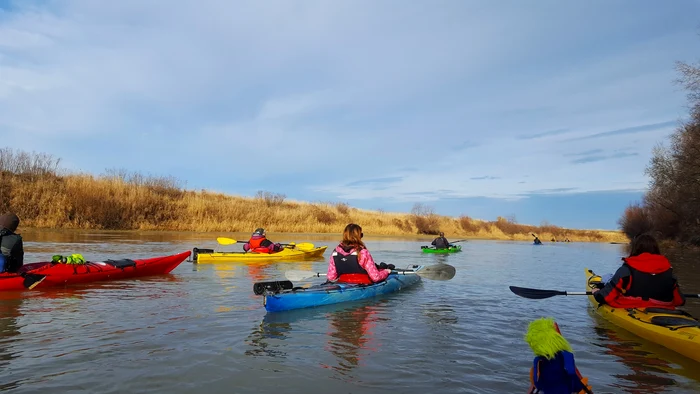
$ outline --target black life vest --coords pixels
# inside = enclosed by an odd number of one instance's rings
[[[335,251],[332,254],[336,270],[336,271],[339,276],[345,274],[367,274],[366,270],[365,270],[360,266],[358,256],[358,252],[354,251],[348,255],[343,255]]]
[[[22,239],[20,235],[14,233],[7,229],[4,228],[0,230],[0,252],[3,256],[5,261],[4,264],[4,272],[16,272],[22,265],[20,261],[18,261],[18,257],[13,254],[18,243],[20,243]]]
[[[674,296],[674,290],[676,286],[676,281],[673,277],[672,268],[657,274],[653,274],[641,271],[632,267],[626,263],[630,271],[630,281],[625,292],[625,296],[630,297],[638,297],[644,300],[652,299],[667,302],[673,301]]]

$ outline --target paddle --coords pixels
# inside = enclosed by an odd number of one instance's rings
[[[544,299],[560,295],[570,296],[575,295],[592,295],[592,292],[572,292],[552,290],[535,289],[531,288],[526,288],[514,286],[509,286],[509,289],[515,294],[522,297],[532,299]],[[700,298],[700,294],[683,294],[684,297],[689,298]]]
[[[303,243],[299,243],[297,244],[293,243],[285,244],[280,244],[283,245],[291,246],[294,248],[304,251],[309,251],[314,249],[315,247],[316,246],[312,243],[304,242]]]
[[[237,243],[238,241],[234,239],[223,237],[218,237],[217,240],[218,243],[222,245],[229,245]]]
[[[304,251],[309,251],[315,248],[315,244],[303,242],[305,243],[294,244],[296,243],[286,243],[280,245],[286,246],[290,246],[297,249]],[[225,237],[218,237],[217,242],[222,245],[229,245],[234,244],[238,242],[237,240]]]
[[[436,265],[425,266],[421,271],[415,271],[408,269],[398,269],[392,270],[391,274],[404,275],[417,275],[424,278],[434,280],[444,281],[452,279],[456,273],[455,267],[447,264],[434,264]],[[299,270],[289,270],[284,273],[286,278],[292,281],[298,281],[310,279],[317,277],[324,277],[328,274],[318,272]]]
[[[47,276],[45,275],[28,273],[24,273],[20,275],[24,277],[23,286],[30,290],[32,289],[42,282]]]

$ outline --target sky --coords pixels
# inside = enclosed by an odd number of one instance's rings
[[[498,216],[515,216],[518,222],[537,225],[544,221],[564,227],[614,229],[625,206],[641,199],[650,179],[644,173],[655,145],[663,143],[688,113],[685,95],[676,80],[675,61],[700,61],[700,1],[604,0],[580,1],[456,0],[444,1],[344,0],[324,1],[142,0],[98,1],[88,0],[0,1],[0,147],[53,154],[68,171],[102,174],[108,169],[123,169],[151,175],[176,177],[184,187],[252,197],[259,190],[285,194],[289,200],[343,202],[362,208],[406,213],[418,202],[440,214],[493,220]]]

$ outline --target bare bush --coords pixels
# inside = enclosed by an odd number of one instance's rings
[[[414,224],[419,234],[439,234],[439,216],[435,214],[432,207],[417,202],[413,207],[411,213]]]
[[[499,216],[495,222],[494,221],[494,226],[501,230],[504,234],[512,236],[513,235],[519,233],[523,230],[523,226],[519,225],[515,220],[515,216],[511,216],[511,218],[505,218]]]
[[[56,176],[61,158],[56,158],[49,154],[32,152],[31,153],[6,147],[0,150],[0,172],[8,172],[17,175],[31,176],[33,177],[51,175]]]
[[[560,237],[564,235],[565,231],[564,229],[558,226],[552,224],[545,220],[546,221],[542,221],[538,229],[540,233],[547,233],[551,234],[556,237]]]
[[[459,223],[462,229],[467,232],[470,233],[475,233],[479,232],[480,228],[479,224],[473,219],[468,216],[464,215],[462,215],[459,219]]]
[[[343,215],[348,215],[350,207],[347,203],[338,202],[335,206],[338,212]]]
[[[621,231],[631,240],[641,234],[649,232],[652,230],[652,224],[646,208],[637,203],[630,205],[626,208],[622,217],[618,221]]]
[[[333,213],[319,207],[315,207],[313,210],[313,214],[317,221],[320,223],[328,225],[335,223],[336,219],[336,217]]]
[[[286,194],[267,192],[269,191],[257,191],[255,198],[261,201],[269,207],[282,205],[286,197]]]

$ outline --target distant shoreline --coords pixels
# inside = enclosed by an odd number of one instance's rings
[[[224,234],[229,233],[250,233],[260,226],[270,233],[307,234],[340,234],[348,223],[358,223],[368,236],[432,236],[444,231],[448,239],[534,240],[533,233],[544,242],[569,240],[573,242],[627,242],[626,237],[619,231],[567,229],[544,222],[539,226],[520,224],[513,218],[499,217],[493,221],[474,219],[466,215],[451,217],[435,214],[431,206],[417,203],[409,214],[360,209],[343,202],[300,202],[287,200],[284,194],[261,191],[254,197],[244,197],[202,190],[185,190],[173,177],[156,177],[120,170],[109,170],[106,175],[69,174],[57,167],[60,160],[45,154],[18,152],[6,148],[0,150],[0,181],[3,185],[0,203],[0,210],[15,212],[21,219],[20,228],[53,229],[109,230],[124,231],[171,231]]]
[[[237,232],[215,231],[202,232],[198,231],[165,230],[153,229],[146,230],[132,229],[94,229],[21,227],[18,231],[21,235],[25,233],[31,237],[25,237],[25,242],[43,242],[34,238],[39,235],[59,232],[67,236],[93,232],[98,233],[125,233],[142,235],[146,238],[155,237],[162,235],[176,234],[183,235],[187,234],[187,238],[197,238],[213,240],[217,237],[223,236],[241,240],[247,240],[251,232],[235,231]],[[313,232],[275,232],[269,231],[268,236],[273,240],[290,238],[299,239],[317,238],[321,237],[339,239],[342,232],[327,232],[323,233]],[[531,235],[529,238],[522,234],[511,237],[503,237],[463,235],[446,235],[450,241],[456,241],[462,239],[469,241],[489,240],[494,241],[501,241],[528,242],[532,240]],[[375,234],[367,232],[364,237],[369,240],[378,239],[393,239],[412,240],[424,242],[430,242],[436,236],[423,234]],[[603,240],[581,240],[577,241],[569,239],[571,242],[544,240],[545,244],[550,243],[554,244],[583,242],[592,243],[604,243],[624,245],[629,243]],[[609,231],[603,230],[577,230],[581,231],[600,231],[604,236]],[[620,236],[615,231],[611,236]]]

